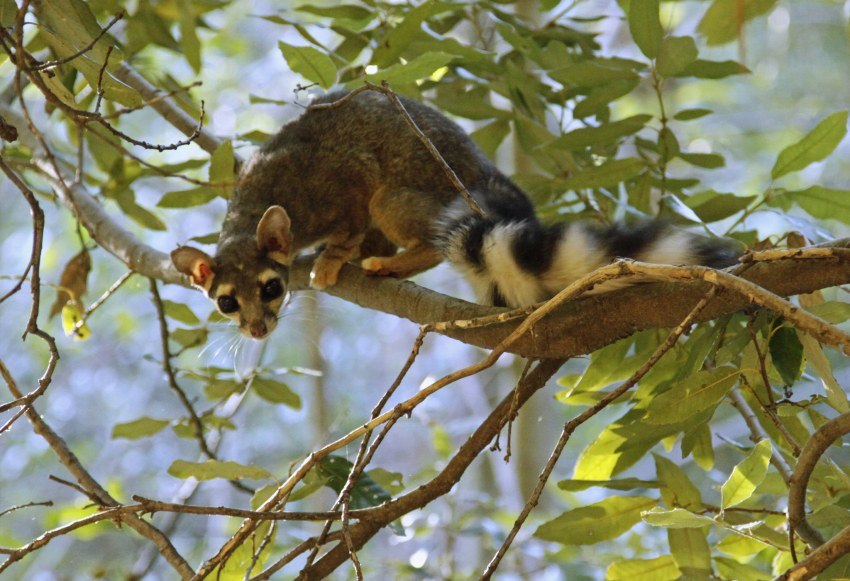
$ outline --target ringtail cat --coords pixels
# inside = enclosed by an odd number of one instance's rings
[[[735,256],[717,241],[674,230],[653,221],[632,231],[622,227],[603,229],[583,224],[545,225],[539,221],[527,195],[493,165],[459,126],[434,109],[411,99],[400,98],[407,112],[438,150],[485,212],[485,216],[474,213],[392,103],[382,94],[366,90],[330,108],[310,108],[268,140],[242,168],[235,193],[230,199],[214,258],[191,246],[181,246],[171,253],[173,265],[214,301],[219,311],[237,322],[244,335],[262,340],[275,328],[287,289],[289,266],[299,250],[324,245],[311,270],[311,287],[321,289],[335,284],[342,265],[358,257],[366,273],[404,278],[433,267],[445,258],[455,264],[469,279],[480,302],[503,306],[518,306],[538,302],[615,257],[630,257],[652,262],[701,264],[720,267],[734,263]],[[346,93],[330,93],[314,103],[335,103]]]

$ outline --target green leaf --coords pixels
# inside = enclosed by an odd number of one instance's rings
[[[211,157],[209,172],[210,189],[218,193],[218,195],[225,199],[230,199],[232,195],[236,181],[235,174],[235,159],[231,140],[226,140],[214,151]]]
[[[161,431],[170,424],[170,420],[160,420],[147,417],[144,417],[133,421],[117,424],[113,428],[111,436],[114,439],[122,438],[129,439],[137,439],[151,436]]]
[[[638,75],[632,68],[612,60],[597,59],[593,61],[584,61],[566,66],[550,71],[550,77],[570,88],[577,87],[596,87],[607,84],[613,81],[639,79]]]
[[[775,577],[767,571],[763,571],[749,564],[736,561],[737,560],[721,557],[715,557],[714,562],[722,579],[733,579],[737,581],[767,581]]]
[[[88,3],[81,0],[52,0],[48,2],[39,3],[36,7],[39,24],[39,33],[44,41],[53,49],[59,58],[71,57],[90,44],[100,34],[101,29]],[[70,61],[67,65],[79,71],[85,78],[89,86],[95,89],[100,85],[104,92],[105,98],[129,107],[141,104],[141,98],[138,92],[116,79],[112,73],[123,62],[123,55],[108,33],[105,38],[94,44],[89,50]],[[101,75],[110,43],[113,47],[105,73]]]
[[[148,229],[158,231],[163,231],[167,229],[165,223],[150,211],[137,204],[131,190],[124,189],[116,193],[114,198],[123,212],[137,223],[142,226]]]
[[[702,508],[702,499],[699,491],[680,467],[668,459],[653,453],[657,476],[662,486],[662,497],[667,505],[680,507],[691,510],[698,510]]]
[[[703,222],[710,223],[724,219],[746,209],[756,198],[756,196],[739,196],[729,193],[720,193],[713,191],[704,191],[690,196],[685,199],[685,203],[692,209]]]
[[[845,223],[850,223],[850,190],[841,190],[831,189],[820,186],[813,186],[804,190],[798,191],[786,191],[769,201],[770,205],[779,206],[784,199],[793,201],[814,218],[821,219],[832,219],[841,221]]]
[[[302,12],[337,20],[344,19],[342,20],[361,21],[376,17],[374,11],[364,7],[351,4],[341,4],[333,6],[320,6],[305,4],[296,7],[295,10]]]
[[[616,538],[630,529],[641,520],[641,513],[655,506],[658,501],[647,497],[636,496],[632,497],[610,497],[597,503],[569,511],[540,526],[534,534],[535,537],[568,545],[589,545]]]
[[[581,119],[605,112],[608,105],[612,102],[632,92],[640,83],[638,79],[615,80],[601,86],[590,89],[586,97],[578,102],[573,109],[573,117],[577,119]]]
[[[311,46],[295,46],[279,41],[278,45],[287,63],[292,70],[310,81],[318,84],[327,90],[336,82],[337,70],[331,58],[325,53]]]
[[[169,300],[163,300],[163,303],[166,316],[188,325],[197,325],[201,322],[191,309],[186,304],[174,302]]]
[[[625,479],[601,480],[563,480],[558,483],[558,487],[566,491],[576,492],[585,490],[594,487],[600,487],[613,490],[628,491],[638,489],[659,488],[659,482],[643,480],[635,478],[623,478]]]
[[[585,169],[564,180],[559,180],[558,184],[564,189],[573,190],[595,188],[613,187],[638,175],[646,168],[646,163],[642,160],[635,158],[609,160],[601,165]]]
[[[605,577],[606,581],[670,581],[681,578],[681,572],[674,559],[668,555],[650,559],[633,559],[617,561],[608,567]]]
[[[234,380],[214,378],[209,381],[204,388],[204,392],[207,397],[212,400],[221,400],[226,398],[242,389],[242,383]]]
[[[797,336],[803,346],[804,353],[809,365],[813,368],[823,384],[826,391],[827,401],[832,408],[841,413],[845,413],[850,412],[850,403],[845,392],[836,380],[832,371],[832,367],[821,346],[814,338],[807,334],[801,334]]]
[[[15,0],[2,0],[0,3],[0,25],[4,28],[11,28],[15,23],[18,9]]]
[[[694,459],[698,466],[706,471],[712,469],[714,465],[714,448],[712,444],[711,430],[706,423],[702,423],[695,428],[690,429],[683,437],[682,444],[682,454],[684,458],[693,453]]]
[[[698,59],[681,70],[677,73],[676,77],[693,77],[703,79],[715,80],[741,74],[747,74],[751,72],[743,65],[735,61],[711,61]]]
[[[570,151],[574,151],[589,147],[612,143],[622,138],[636,133],[645,127],[647,122],[652,119],[652,115],[637,115],[621,120],[607,123],[594,127],[585,127],[571,131],[556,139],[546,146]]]
[[[659,15],[659,0],[631,0],[628,9],[628,22],[631,35],[643,54],[650,59],[655,58],[662,43],[663,31]]]
[[[708,528],[667,528],[667,536],[671,554],[679,568],[692,574],[697,573],[696,578],[710,579],[711,563],[712,559],[711,552],[707,539]]]
[[[676,156],[688,163],[695,166],[707,169],[714,169],[722,167],[725,165],[725,160],[722,155],[710,153],[711,154],[699,153],[689,153],[679,152]]]
[[[186,348],[198,346],[206,343],[208,332],[202,328],[195,329],[179,328],[172,331],[170,335],[171,339]]]
[[[202,481],[220,478],[231,480],[250,479],[262,480],[275,478],[274,476],[264,468],[257,466],[245,465],[230,461],[222,461],[210,460],[202,462],[193,462],[182,460],[175,460],[168,469],[168,473],[176,478],[186,479],[192,477]]]
[[[654,398],[648,406],[645,421],[651,424],[670,424],[680,422],[697,414],[715,407],[734,386],[738,379],[738,370],[730,366],[725,366],[714,369],[702,371],[678,383],[665,392]]]
[[[685,121],[694,120],[708,115],[713,113],[713,111],[709,109],[701,108],[695,108],[689,109],[682,110],[673,115],[674,120]]]
[[[441,52],[429,52],[418,56],[409,62],[395,64],[377,73],[366,76],[367,80],[380,84],[383,80],[392,85],[405,85],[433,75],[436,71],[452,62],[456,56]]]
[[[192,3],[188,0],[180,0],[179,4],[180,26],[180,46],[182,53],[196,74],[200,72],[201,66],[201,49],[199,40],[196,29],[196,15]]]
[[[743,23],[753,18],[766,13],[772,9],[777,0],[747,0],[743,2],[739,0],[714,0],[698,25],[698,30],[706,39],[708,45],[718,45],[733,41],[737,39]]]
[[[721,488],[721,508],[726,509],[738,505],[751,497],[756,488],[764,479],[767,473],[768,467],[772,452],[770,440],[761,440],[750,452],[741,463],[734,468],[730,476]]]
[[[375,50],[372,57],[373,64],[382,67],[388,67],[398,62],[401,56],[410,45],[413,40],[423,36],[422,23],[436,12],[441,6],[436,2],[424,2],[405,12],[404,17],[396,27],[390,29]]]
[[[665,510],[657,508],[642,513],[642,519],[649,524],[655,526],[674,529],[685,528],[697,528],[715,524],[715,521],[709,517],[693,513],[683,508],[675,508],[671,510]]]
[[[508,120],[504,119],[498,119],[472,132],[470,135],[476,143],[489,158],[495,158],[497,150],[504,140],[510,133],[510,124]]]
[[[688,36],[680,37],[670,36],[663,40],[660,50],[656,59],[656,69],[661,76],[669,78],[674,76],[680,73],[695,62],[697,58],[698,52],[695,41],[692,37]]]
[[[196,236],[191,237],[189,240],[195,242],[199,244],[210,245],[216,244],[220,237],[220,232],[215,232],[213,233]],[[223,320],[227,320],[225,317]]]
[[[776,179],[793,172],[800,171],[812,163],[822,160],[832,153],[845,136],[847,132],[848,111],[841,111],[832,114],[821,122],[810,132],[799,141],[785,148],[779,155],[774,166],[771,171],[771,178]]]
[[[267,378],[256,377],[250,385],[256,394],[267,401],[277,404],[282,404],[294,409],[301,409],[301,401],[299,396],[289,388],[288,384]]]
[[[779,373],[786,386],[792,386],[801,375],[803,368],[803,347],[794,328],[787,326],[781,326],[770,334],[769,349],[773,365]]]
[[[198,206],[206,204],[216,198],[219,192],[209,187],[201,186],[185,190],[169,192],[164,195],[157,204],[158,207],[165,208],[185,208]]]

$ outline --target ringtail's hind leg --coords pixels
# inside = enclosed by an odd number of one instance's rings
[[[405,278],[429,269],[438,264],[442,259],[442,253],[434,244],[433,223],[453,196],[449,194],[444,195],[410,189],[400,189],[394,190],[382,189],[375,193],[370,201],[369,209],[372,224],[383,232],[387,239],[404,250],[390,257],[366,256],[360,265],[368,274]]]
[[[407,278],[436,266],[442,259],[442,254],[440,250],[429,244],[424,244],[411,248],[407,248],[394,256],[386,257],[373,256],[362,260],[361,266],[369,275],[390,276],[397,278]]]

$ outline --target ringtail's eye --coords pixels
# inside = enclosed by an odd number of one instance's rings
[[[264,302],[268,302],[278,298],[283,294],[283,287],[280,279],[274,278],[267,281],[262,285],[260,293],[261,298]]]
[[[230,295],[225,295],[218,297],[217,302],[218,307],[221,312],[225,314],[229,314],[237,311],[239,308],[238,302],[236,298]]]

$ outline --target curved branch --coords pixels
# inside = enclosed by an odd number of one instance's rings
[[[805,510],[806,492],[811,475],[820,459],[829,447],[837,440],[850,433],[850,413],[845,413],[826,423],[814,432],[803,448],[789,482],[788,521],[790,530],[799,532],[805,539],[813,529],[806,519]],[[829,554],[835,553],[833,539],[827,543],[821,544],[817,551],[808,557],[807,562],[816,553],[822,549]],[[850,538],[843,546],[845,554],[850,548]],[[817,538],[821,536],[815,531]],[[825,566],[833,562],[829,561]],[[824,548],[830,545],[829,549]]]

